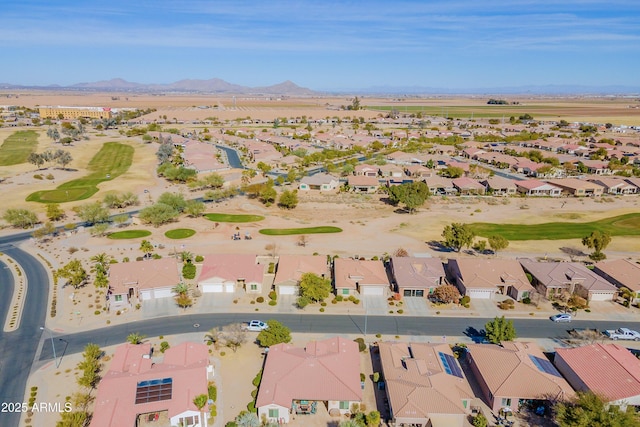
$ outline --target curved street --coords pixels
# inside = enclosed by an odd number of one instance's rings
[[[39,328],[45,324],[49,286],[47,272],[37,259],[31,255],[17,248],[4,244],[17,241],[16,236],[26,235],[22,234],[0,239],[0,244],[4,253],[21,265],[26,274],[27,288],[21,320],[19,328],[11,332],[0,331],[0,402],[23,402],[27,382],[43,331]],[[10,270],[3,268],[0,274],[0,322],[4,325],[13,293],[14,283]],[[0,426],[18,426],[20,418],[20,413],[0,413]],[[27,232],[26,237],[31,235]]]

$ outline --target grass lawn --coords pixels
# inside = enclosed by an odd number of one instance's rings
[[[196,234],[196,231],[192,229],[187,229],[184,228],[180,229],[175,229],[165,232],[165,236],[168,238],[173,239],[182,239],[190,237]]]
[[[262,229],[258,232],[265,235],[288,235],[309,234],[338,233],[343,231],[341,228],[329,226],[320,226],[318,227],[299,228],[279,229]]]
[[[473,223],[469,225],[478,236],[488,237],[494,235],[500,235],[509,240],[546,240],[581,239],[596,230],[603,232],[608,232],[613,236],[629,236],[640,235],[640,213],[632,213],[591,222],[556,222],[530,225],[518,224]]]
[[[131,146],[115,142],[109,142],[104,144],[100,150],[90,161],[88,167],[91,173],[83,177],[63,183],[54,190],[45,190],[36,192],[29,195],[26,200],[44,203],[62,203],[87,199],[99,191],[98,186],[101,182],[112,180],[126,172],[132,164],[134,148]]]
[[[126,230],[117,232],[110,233],[107,237],[110,239],[129,239],[145,237],[149,236],[153,233],[147,230]]]
[[[37,144],[38,133],[32,130],[26,131],[17,131],[5,139],[0,149],[0,166],[7,166],[26,163],[29,154],[35,151]]]
[[[241,223],[256,222],[264,220],[265,216],[256,215],[252,215],[242,214],[238,215],[217,213],[209,213],[203,215],[210,221],[218,222]]]

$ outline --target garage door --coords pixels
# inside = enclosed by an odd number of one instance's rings
[[[613,299],[613,294],[611,293],[591,293],[591,300],[594,301],[608,301]]]
[[[371,296],[383,296],[384,294],[384,288],[382,287],[361,287],[361,293],[362,295]]]
[[[224,286],[224,292],[227,293],[234,293],[235,291],[235,284],[233,283],[225,283]]]
[[[297,287],[295,286],[278,286],[278,291],[280,295],[295,295]]]
[[[166,298],[174,296],[173,295],[173,291],[172,293],[171,289],[162,289],[158,290],[154,290],[154,297],[157,298]]]
[[[144,290],[140,292],[140,295],[143,301],[146,300],[151,300],[152,298],[152,291],[150,290]]]
[[[467,290],[467,295],[472,299],[476,298],[477,299],[491,299],[494,292],[493,290]]]
[[[223,285],[220,283],[216,283],[212,284],[202,284],[202,289],[203,293],[222,293],[223,291]]]

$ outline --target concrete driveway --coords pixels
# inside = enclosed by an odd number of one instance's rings
[[[409,315],[418,316],[425,316],[431,314],[429,301],[425,298],[421,297],[404,297],[403,300],[405,310]]]
[[[173,298],[158,298],[156,299],[148,300],[143,302],[141,309],[143,318],[149,318],[167,316],[171,316],[180,314],[180,309]]]
[[[365,313],[370,314],[382,314],[388,312],[388,302],[384,296],[362,296],[361,298],[365,312]]]
[[[279,313],[293,313],[298,311],[296,303],[298,297],[295,295],[279,295],[278,298],[277,309]]]

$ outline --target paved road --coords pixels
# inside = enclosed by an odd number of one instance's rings
[[[45,324],[45,314],[47,310],[48,288],[48,278],[46,270],[33,256],[19,249],[5,245],[6,241],[3,237],[0,242],[3,247],[2,251],[20,264],[26,273],[28,286],[20,325],[17,330],[10,332],[4,332],[0,328],[0,402],[22,402],[28,378],[43,331],[38,329]],[[13,279],[7,270],[3,269],[0,274],[0,321],[3,326],[13,293]],[[19,426],[20,413],[0,413],[0,426]]]
[[[94,343],[104,347],[124,342],[128,334],[135,332],[148,336],[171,335],[184,333],[199,332],[203,334],[213,327],[255,319],[262,320],[275,319],[282,322],[294,332],[317,333],[364,334],[365,330],[370,337],[378,333],[386,335],[409,335],[434,336],[436,340],[443,336],[477,335],[489,319],[485,318],[417,317],[403,316],[325,315],[293,314],[279,313],[266,316],[234,313],[216,313],[212,314],[183,315],[135,322],[72,334],[54,336],[64,347],[65,355],[81,352],[87,343]],[[569,324],[563,323],[554,323],[546,319],[513,319],[519,337],[534,338],[568,338],[567,330],[573,328],[595,328],[602,330],[623,326],[621,322],[577,320]],[[50,346],[44,345],[39,360],[44,361],[54,358]],[[634,328],[634,322],[628,322],[624,324]],[[635,327],[640,328],[640,321]]]
[[[216,144],[215,146],[219,149],[225,151],[228,161],[230,167],[234,168],[243,169],[244,167],[242,163],[239,155],[237,151],[230,147],[224,145]]]

